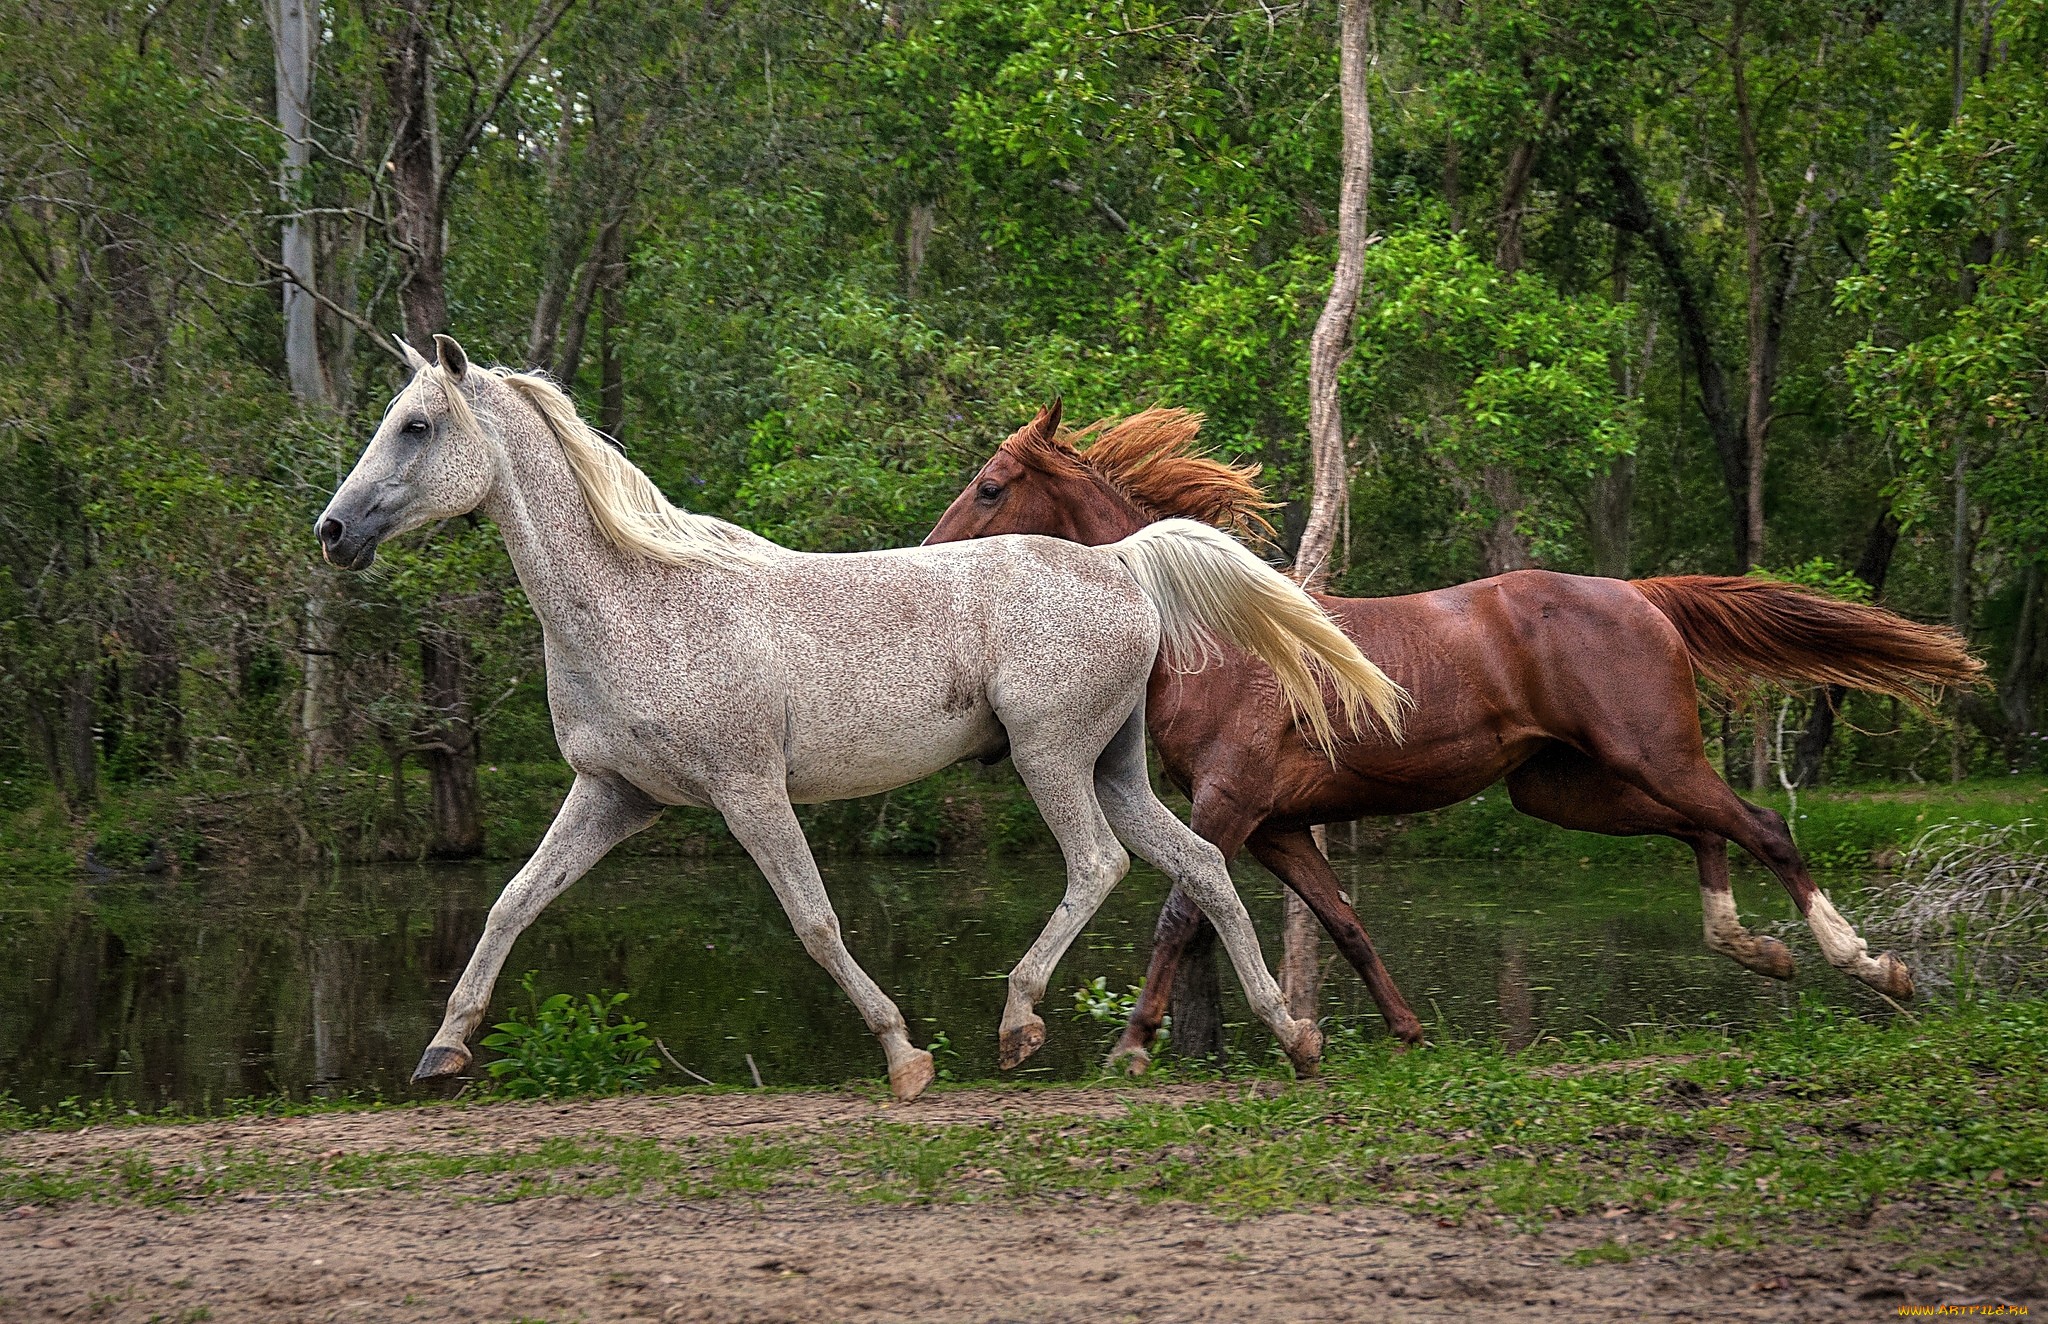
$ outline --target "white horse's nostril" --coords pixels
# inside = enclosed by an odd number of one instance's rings
[[[316,529],[316,535],[323,545],[331,546],[337,543],[343,535],[344,527],[341,521],[331,517],[321,519]]]

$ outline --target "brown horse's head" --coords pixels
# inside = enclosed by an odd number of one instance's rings
[[[1235,466],[1204,456],[1196,446],[1202,416],[1179,409],[1152,409],[1120,421],[1102,420],[1074,433],[1061,430],[1061,405],[1057,400],[1006,440],[952,504],[924,541],[929,544],[1015,533],[1047,534],[1094,546],[1114,542],[1157,520],[1174,517],[1194,519],[1239,533],[1270,534],[1263,512],[1271,507],[1256,484],[1258,465]],[[1077,443],[1093,438],[1085,451]]]

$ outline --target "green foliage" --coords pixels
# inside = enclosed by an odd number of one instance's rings
[[[1751,577],[1776,580],[1818,590],[1845,601],[1867,603],[1872,601],[1871,585],[1851,571],[1844,569],[1825,557],[1815,557],[1798,565],[1772,570],[1756,568],[1748,572]]]
[[[1074,1009],[1076,1016],[1102,1023],[1121,1025],[1128,1019],[1138,1000],[1139,987],[1131,986],[1121,993],[1110,990],[1104,977],[1099,976],[1092,981],[1084,983],[1074,991]]]
[[[1057,392],[1077,420],[1163,403],[1205,411],[1211,445],[1262,466],[1288,542],[1305,492],[1306,346],[1331,281],[1340,143],[1335,9],[936,0],[875,7],[573,5],[551,34],[532,32],[533,5],[431,1],[450,320],[480,361],[547,362],[676,500],[815,551],[915,543],[993,445]],[[555,761],[537,626],[491,529],[460,523],[388,547],[377,574],[338,581],[321,572],[307,528],[399,378],[367,327],[395,328],[417,253],[392,218],[389,6],[334,10],[320,36],[311,167],[287,191],[315,232],[328,403],[296,401],[283,363],[275,77],[268,27],[249,14],[62,1],[0,12],[0,779],[49,792],[61,819],[179,785],[321,802],[336,771],[396,793],[442,715],[422,691],[417,640],[428,625],[459,638],[490,763]],[[1741,461],[1702,409],[1713,376],[1739,435],[1751,346],[1730,9],[1474,0],[1459,6],[1378,5],[1372,38],[1375,138],[1365,292],[1341,388],[1354,477],[1344,589],[1404,593],[1480,575],[1504,515],[1549,569],[1588,571],[1603,509],[1629,532],[1626,572],[1731,572]],[[1960,738],[1908,717],[1891,737],[1841,730],[1829,774],[1941,774],[1959,738],[1965,770],[2023,762],[2046,695],[2038,569],[2048,537],[2042,358],[2048,339],[2044,0],[1966,7],[1964,106],[1950,123],[1953,6],[1925,1],[1825,12],[1774,1],[1741,9],[1765,235],[1766,563],[1850,565],[1888,505],[1909,525],[1886,580],[1885,604],[1929,620],[1949,612],[1953,469],[1964,459],[1970,624],[2003,688]],[[974,827],[899,806],[841,824],[849,849],[951,849],[974,833],[1044,844],[1028,814]],[[357,794],[346,834],[322,810],[297,816],[320,851],[341,837],[410,848],[423,789],[385,811]],[[311,773],[298,726],[311,661],[330,657],[345,768]],[[339,638],[312,639],[308,606],[330,593]],[[534,56],[488,107],[510,51]],[[492,827],[494,851],[528,835],[524,818]]]
[[[531,1013],[514,1012],[511,1020],[497,1024],[482,1043],[502,1055],[487,1066],[498,1090],[514,1097],[561,1097],[583,1094],[612,1094],[641,1088],[660,1068],[651,1039],[642,1034],[647,1025],[618,1013],[629,994],[585,995],[581,1002],[565,992],[540,998],[533,985],[538,972],[529,971],[520,982],[531,1003]]]
[[[1475,517],[1524,516],[1518,507],[1503,508],[1498,484],[1489,490],[1487,470],[1510,472],[1538,502],[1525,519],[1553,557],[1569,519],[1544,489],[1561,481],[1584,480],[1635,449],[1635,409],[1615,388],[1611,363],[1634,316],[1631,306],[1594,297],[1568,298],[1532,271],[1507,274],[1459,235],[1420,229],[1394,234],[1367,250],[1366,273],[1377,296],[1362,322],[1353,373],[1363,380],[1363,397],[1383,425],[1404,430],[1469,488]]]
[[[2048,540],[2048,419],[2041,382],[2048,377],[2048,95],[2038,72],[2048,57],[2048,3],[2021,0],[1999,8],[1994,39],[2006,58],[1969,88],[1959,117],[1942,129],[1906,123],[1893,139],[1894,178],[1870,218],[1868,270],[1843,279],[1836,293],[1841,308],[1870,318],[1870,334],[1849,353],[1847,363],[1856,409],[1890,440],[1902,470],[1894,485],[1899,510],[1909,525],[1938,520],[1958,446],[1964,448],[1972,486],[1994,531],[2038,559]]]

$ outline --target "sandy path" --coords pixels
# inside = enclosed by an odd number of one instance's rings
[[[1579,1219],[1524,1236],[1498,1224],[1452,1227],[1390,1207],[1307,1210],[1228,1222],[1189,1207],[1075,1199],[923,1206],[865,1204],[820,1189],[692,1202],[661,1196],[549,1196],[494,1203],[504,1184],[484,1177],[451,1181],[433,1191],[219,1197],[179,1210],[87,1203],[0,1212],[0,1321],[400,1321],[849,1320],[1041,1321],[1602,1320],[1880,1320],[1907,1302],[2040,1302],[2041,1252],[1982,1246],[1929,1212],[1901,1209],[1880,1224],[1914,1233],[1836,1229],[1809,1245],[1784,1244],[1749,1253],[1676,1249],[1704,1229],[1676,1218]],[[875,1118],[965,1123],[1006,1116],[1113,1113],[1131,1098],[1184,1101],[1246,1086],[946,1092],[906,1109],[851,1095],[726,1095],[485,1106],[12,1136],[0,1143],[0,1159],[57,1172],[136,1148],[167,1164],[230,1145],[278,1154],[401,1151],[472,1152],[529,1145],[546,1136],[602,1133],[663,1138],[812,1129]],[[1631,1263],[1572,1266],[1569,1255],[1616,1237],[1642,1252]],[[1927,1249],[1974,1250],[1980,1269],[1934,1273],[1908,1258]]]
[[[1879,1320],[1905,1301],[1986,1301],[2014,1291],[2012,1282],[1943,1280],[1883,1270],[1901,1248],[1851,1245],[1816,1251],[1683,1255],[1577,1268],[1562,1256],[1613,1233],[1612,1225],[1557,1225],[1535,1237],[1446,1228],[1390,1210],[1288,1213],[1230,1224],[1183,1208],[1063,1201],[1031,1208],[860,1206],[821,1196],[687,1203],[550,1197],[494,1206],[437,1196],[386,1195],[317,1201],[231,1199],[184,1214],[90,1208],[0,1222],[0,1317],[23,1324],[54,1319],[263,1321],[632,1320],[1279,1321],[1409,1319],[1554,1319]]]
[[[896,1104],[880,1093],[823,1092],[642,1095],[572,1101],[499,1101],[348,1113],[164,1125],[89,1128],[78,1131],[28,1131],[0,1137],[0,1161],[60,1168],[124,1149],[142,1149],[161,1165],[227,1147],[297,1157],[339,1152],[469,1153],[531,1144],[543,1138],[597,1133],[665,1141],[769,1131],[806,1132],[842,1124],[877,1121],[929,1124],[964,1124],[1036,1116],[1117,1116],[1133,1102],[1184,1104],[1226,1096],[1256,1097],[1260,1081],[1128,1086],[1111,1080],[1098,1085],[1025,1090],[937,1090],[910,1104]]]

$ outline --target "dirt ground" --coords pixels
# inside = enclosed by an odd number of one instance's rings
[[[1983,1268],[1964,1272],[1915,1268],[1916,1251],[1970,1248],[1938,1218],[1901,1205],[1880,1212],[1869,1229],[1834,1229],[1756,1252],[1663,1249],[1703,1231],[1681,1218],[1579,1219],[1524,1236],[1496,1227],[1451,1227],[1389,1207],[1315,1209],[1229,1222],[1189,1207],[1091,1199],[923,1206],[874,1205],[813,1191],[689,1202],[663,1197],[543,1197],[489,1204],[459,1181],[439,1191],[222,1197],[178,1211],[88,1203],[0,1212],[0,1321],[595,1321],[635,1320],[1254,1321],[1501,1319],[1873,1320],[1895,1318],[1902,1303],[2044,1303],[2038,1258],[1982,1253]],[[969,1124],[1005,1116],[1115,1113],[1126,1097],[1114,1088],[949,1093],[901,1109],[850,1095],[734,1095],[449,1108],[65,1133],[24,1133],[0,1140],[0,1159],[58,1170],[137,1147],[168,1163],[231,1145],[285,1155],[393,1151],[477,1152],[593,1133],[661,1138],[802,1130],[874,1118]],[[1639,1251],[1633,1262],[1573,1266],[1569,1255],[1613,1239]],[[1143,1091],[1154,1102],[1242,1087],[1187,1086]]]

